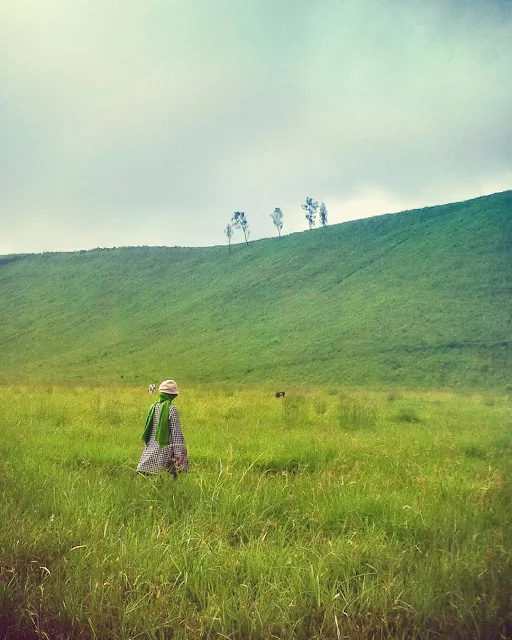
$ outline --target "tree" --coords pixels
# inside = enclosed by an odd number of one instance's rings
[[[320,208],[319,212],[321,225],[324,227],[327,225],[328,213],[327,207],[326,206],[324,202],[322,202],[320,206]]]
[[[233,234],[233,227],[229,222],[224,230],[224,233],[227,239],[229,250],[230,253],[231,251],[231,241]]]
[[[282,210],[279,208],[275,208],[274,212],[270,215],[273,221],[274,226],[277,228],[279,236],[281,236],[281,232],[283,225],[283,218],[284,216]]]
[[[237,211],[233,214],[231,222],[234,228],[240,229],[243,231],[246,244],[249,246],[248,240],[250,233],[248,222],[244,212]]]
[[[310,197],[306,197],[305,204],[301,205],[301,206],[306,212],[305,216],[308,221],[310,230],[315,226],[316,220],[316,214],[319,206],[317,201],[315,201]]]

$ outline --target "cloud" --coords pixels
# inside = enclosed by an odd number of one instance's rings
[[[326,201],[331,211],[383,210],[404,203],[431,204],[470,197],[487,184],[503,184],[511,172],[512,114],[512,10],[510,2],[429,2],[294,0],[163,2],[130,2],[5,0],[0,7],[0,207],[3,229],[0,252],[46,250],[129,244],[212,244],[223,241],[222,230],[234,209],[247,210],[255,237],[273,233],[269,214],[280,205],[299,228],[302,223],[300,204],[307,194]]]

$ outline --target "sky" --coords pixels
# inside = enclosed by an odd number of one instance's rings
[[[1,0],[0,5],[0,254],[74,250],[98,247],[154,245],[204,246],[225,243],[224,230],[234,211],[245,211],[253,239],[275,235],[270,214],[279,206],[284,213],[283,234],[308,229],[301,206],[307,195],[327,204],[329,224],[391,212],[463,200],[512,188],[512,0],[127,0]],[[233,241],[243,241],[242,232],[236,232]]]

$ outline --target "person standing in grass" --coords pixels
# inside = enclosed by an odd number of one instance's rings
[[[189,470],[189,466],[187,450],[181,427],[177,409],[171,404],[178,394],[177,383],[173,380],[166,380],[159,385],[159,400],[150,407],[146,420],[144,432],[142,438],[146,445],[136,470],[143,475],[154,475],[166,471],[177,477],[178,472],[185,472]]]

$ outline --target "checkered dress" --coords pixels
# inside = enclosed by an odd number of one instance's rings
[[[151,435],[149,440],[142,453],[142,455],[137,467],[137,471],[146,474],[156,474],[165,470],[173,473],[176,471],[189,471],[189,465],[187,451],[185,441],[182,432],[177,409],[173,405],[169,405],[169,415],[170,445],[160,448],[159,444],[155,439],[162,402],[156,404],[153,414]],[[175,464],[175,460],[180,458],[182,462],[178,468]]]

